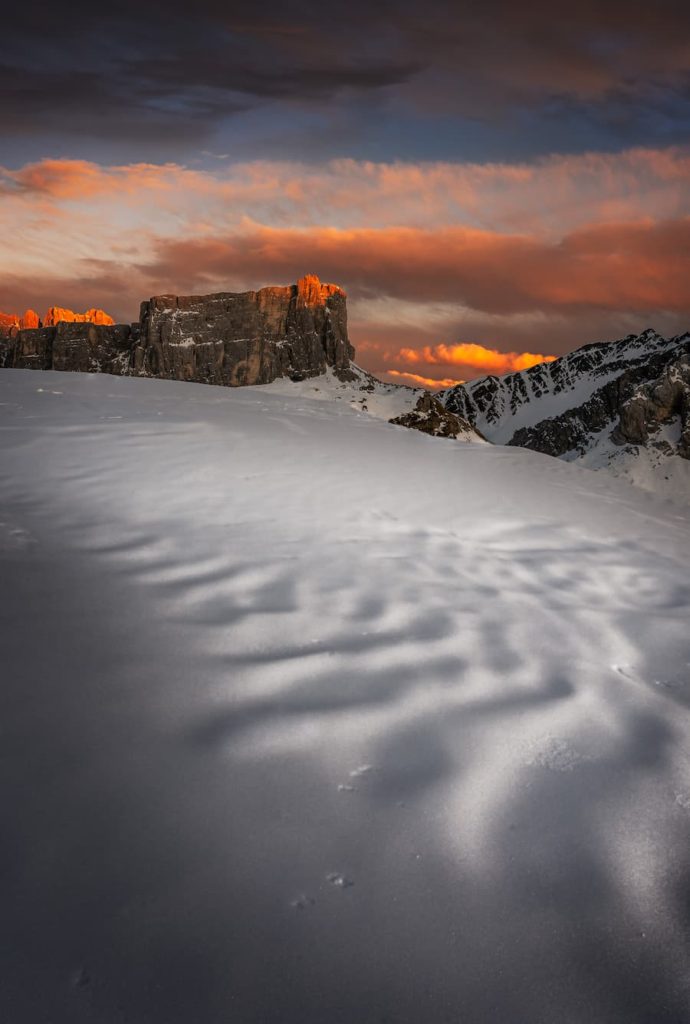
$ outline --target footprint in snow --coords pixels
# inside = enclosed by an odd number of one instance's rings
[[[359,778],[373,773],[377,770],[375,766],[368,764],[362,764],[348,773],[351,778]]]

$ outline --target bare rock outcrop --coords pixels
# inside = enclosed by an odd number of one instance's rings
[[[49,308],[43,321],[43,327],[55,326],[61,322],[78,323],[91,323],[99,325],[114,325],[114,319],[102,310],[94,308],[90,309],[83,313],[76,313],[69,309],[55,306]]]
[[[52,349],[52,369],[79,372],[103,372],[118,375],[129,375],[133,348],[138,335],[138,326],[101,324],[90,322],[76,322],[60,321],[55,328]]]
[[[224,293],[201,296],[156,296],[142,304],[139,324],[117,326],[104,311],[92,309],[81,315],[55,306],[48,311],[42,328],[35,313],[28,330],[29,316],[0,315],[0,367],[31,368],[146,376],[232,386],[267,383],[284,375],[296,379],[318,376],[329,367],[344,380],[355,378],[349,362],[355,356],[347,334],[346,294],[338,285],[322,284],[315,275],[307,275],[295,285],[238,293]]]
[[[22,317],[20,317],[20,323],[19,325],[21,329],[36,329],[42,326],[39,316],[33,309],[27,309]]]
[[[35,369],[46,370],[52,368],[52,357],[53,343],[56,330],[53,326],[44,328],[20,330],[9,341],[8,351],[5,365],[21,369]]]
[[[620,443],[626,443],[646,445],[663,426],[678,421],[679,433],[675,453],[690,460],[690,351],[681,353],[667,365],[657,379],[638,388],[632,396],[621,406],[619,423],[612,437]]]
[[[390,423],[418,430],[432,436],[456,439],[475,439],[482,436],[465,419],[445,408],[442,403],[429,392],[425,392],[418,400],[415,406],[410,412],[391,419]]]
[[[347,336],[346,295],[338,286],[321,283],[315,275],[308,275],[292,286],[267,288],[241,293],[223,293],[200,296],[157,296],[141,304],[141,336],[134,355],[134,373],[142,375],[233,386],[267,383],[282,376],[302,379],[320,374],[329,366],[342,375],[350,374],[350,359],[355,355]]]
[[[20,318],[15,314],[9,314],[0,312],[0,339],[9,337],[16,333],[20,328]]]

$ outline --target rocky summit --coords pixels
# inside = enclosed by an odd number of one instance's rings
[[[56,326],[61,322],[92,323],[102,325],[113,325],[115,320],[101,309],[92,308],[83,313],[76,313],[70,309],[57,306],[50,306],[42,320],[33,309],[27,309],[22,316],[0,312],[0,337],[14,335],[21,330]]]
[[[342,379],[349,379],[354,352],[347,335],[346,293],[336,285],[322,284],[316,275],[307,275],[294,285],[237,293],[222,293],[200,296],[156,296],[142,303],[139,323],[118,326],[102,311],[91,310],[82,315],[62,316],[69,312],[53,306],[42,326],[25,327],[18,317],[8,317],[7,329],[0,335],[0,367],[48,369],[153,377],[232,386],[268,383],[282,376],[298,380],[320,375],[329,367]]]

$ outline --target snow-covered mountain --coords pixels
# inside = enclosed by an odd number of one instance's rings
[[[438,396],[448,408],[467,419],[494,443],[522,446],[594,468],[604,468],[639,485],[673,497],[690,498],[690,449],[681,440],[690,428],[690,376],[685,365],[690,348],[690,334],[667,339],[650,330],[614,342],[589,344],[552,362],[500,377],[487,376],[447,390]],[[649,395],[663,393],[667,398],[654,403]],[[624,410],[637,409],[635,428],[631,427],[633,417]]]
[[[519,1024],[681,1024],[690,1005],[689,911],[690,845],[690,529],[685,511],[615,480],[524,449],[438,440],[385,423],[400,392],[344,392],[320,402],[319,380],[232,389],[156,379],[0,369],[0,684],[2,847],[0,904],[6,937],[0,968],[2,1024]]]

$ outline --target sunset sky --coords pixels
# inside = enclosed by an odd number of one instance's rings
[[[653,326],[665,334],[690,329],[690,19],[685,2],[584,1],[561,8],[548,3],[483,2],[307,3],[138,2],[71,3],[51,9],[29,0],[4,13],[0,161],[0,310],[101,307],[122,321],[137,319],[140,300],[153,294],[228,291],[292,282],[309,271],[343,286],[349,295],[350,333],[361,365],[392,380],[444,382],[521,368],[541,357]]]

